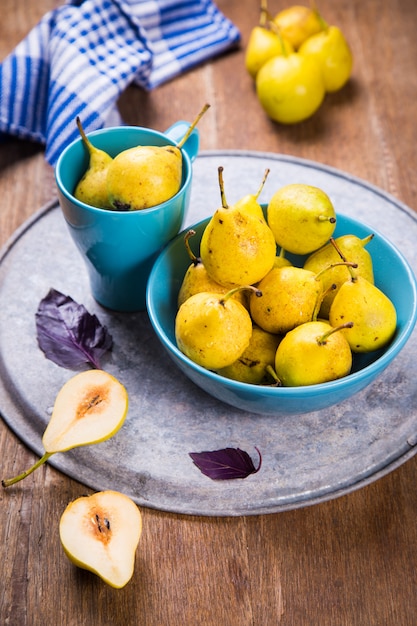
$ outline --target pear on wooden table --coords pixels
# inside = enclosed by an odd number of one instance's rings
[[[245,67],[251,77],[255,78],[261,67],[270,59],[274,57],[288,54],[294,52],[293,47],[290,42],[280,37],[271,29],[265,26],[257,25],[251,31],[248,42],[245,55]]]
[[[107,190],[111,205],[115,210],[128,211],[143,210],[160,204],[172,198],[181,188],[183,172],[183,159],[181,149],[202,117],[209,107],[206,103],[181,140],[177,145],[147,146],[142,145],[127,149],[116,155],[108,170],[107,179]]]
[[[64,511],[60,519],[59,528],[60,539],[65,553],[72,563],[78,567],[92,572],[97,575],[107,584],[118,589],[124,587],[133,577],[136,551],[142,532],[142,519],[140,511],[136,504],[128,497],[120,492],[108,490],[95,493],[90,496],[83,496],[70,503]]]
[[[324,22],[319,13],[314,7],[309,7],[301,5],[293,5],[283,9],[276,14],[274,18],[274,22],[278,27],[281,34],[286,40],[290,42],[294,49],[298,50],[304,41],[322,30],[324,26]]]
[[[353,56],[349,45],[343,33],[340,28],[334,25],[326,25],[323,30],[315,34],[302,43],[299,49],[299,54],[304,55],[311,56],[317,60],[321,68],[325,88],[327,92],[335,92],[341,89],[347,82],[351,76],[353,64]]]
[[[97,208],[110,208],[110,204],[107,189],[107,175],[109,166],[113,160],[111,156],[104,151],[94,146],[86,135],[79,117],[77,117],[76,122],[83,142],[89,153],[89,164],[87,169],[77,184],[74,191],[74,197],[84,203]]]
[[[69,379],[62,387],[56,397],[51,417],[42,438],[45,453],[32,467],[16,477],[2,481],[3,487],[8,487],[25,478],[57,452],[64,452],[73,448],[103,442],[116,434],[123,424],[127,415],[128,407],[128,395],[124,386],[113,376],[102,370],[95,369],[82,372]]]
[[[275,23],[270,20],[266,0],[262,0],[260,10],[260,14],[259,23],[251,30],[245,52],[245,67],[251,77],[255,79],[259,70],[270,58],[291,53],[294,51],[292,44],[279,34],[279,30]]]

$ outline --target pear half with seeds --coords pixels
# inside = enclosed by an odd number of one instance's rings
[[[64,511],[61,517],[59,527],[60,540],[65,553],[72,563],[78,567],[88,570],[99,576],[107,584],[115,588],[123,588],[133,576],[136,550],[142,533],[142,519],[140,511],[136,504],[128,497],[120,492],[109,490],[98,492],[90,496],[83,496],[70,503]]]
[[[118,431],[125,419],[128,407],[128,396],[125,388],[118,380],[108,373],[102,370],[95,369],[90,371],[83,372],[71,378],[61,389],[56,398],[51,418],[42,439],[45,450],[50,453],[65,451],[75,447],[101,442],[111,437]]]
[[[82,372],[69,379],[61,388],[56,398],[51,418],[44,432],[42,440],[45,451],[44,455],[30,468],[16,477],[2,481],[3,487],[8,487],[18,482],[30,474],[57,452],[64,452],[76,447],[103,442],[115,435],[124,423],[128,409],[128,395],[124,386],[113,376],[102,370],[95,369]]]

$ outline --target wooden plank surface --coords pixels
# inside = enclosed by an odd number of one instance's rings
[[[198,626],[412,626],[417,623],[417,494],[417,459],[413,458],[393,473],[367,487],[331,502],[280,514],[235,518],[204,518],[175,515],[142,508],[144,527],[133,580],[121,591],[109,588],[93,575],[74,568],[63,554],[58,537],[58,519],[68,502],[90,490],[46,465],[15,488],[0,491],[0,624],[14,626],[59,624],[63,626],[169,626],[179,624]],[[352,47],[356,61],[352,80],[341,92],[328,96],[316,116],[292,128],[273,124],[261,111],[250,79],[244,71],[244,46],[259,14],[256,0],[219,0],[218,6],[242,30],[242,49],[207,63],[148,94],[132,86],[120,98],[120,109],[126,122],[164,130],[178,119],[192,119],[205,100],[213,106],[200,124],[201,148],[272,151],[319,161],[361,177],[393,194],[415,210],[417,206],[417,122],[416,117],[417,83],[417,5],[414,0],[354,0],[339,2],[322,0],[319,4],[325,19],[342,27]],[[0,245],[4,243],[17,227],[56,194],[52,169],[46,164],[42,149],[29,143],[11,139],[0,145]],[[0,22],[0,59],[4,58],[46,12],[57,4],[51,0],[2,0],[2,18]],[[13,475],[30,465],[36,459],[5,425],[0,422],[1,477]],[[270,0],[270,9],[274,12],[287,5]]]

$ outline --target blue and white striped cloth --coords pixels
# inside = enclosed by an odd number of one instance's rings
[[[240,33],[211,0],[68,0],[66,4],[50,11],[4,61],[0,64],[0,135],[8,134],[45,145],[45,158],[54,166],[62,149],[79,135],[74,120],[79,115],[87,132],[120,122],[116,106],[118,97],[128,85],[133,83],[146,90],[151,90],[194,66],[235,46],[240,41]]]

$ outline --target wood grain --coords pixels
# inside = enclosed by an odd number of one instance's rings
[[[63,626],[170,626],[181,623],[190,626],[413,626],[417,621],[417,492],[417,460],[413,458],[393,473],[363,489],[327,503],[278,514],[236,518],[205,518],[176,515],[143,508],[144,531],[138,552],[134,579],[119,592],[104,585],[97,577],[73,567],[62,552],[58,535],[59,517],[68,502],[90,490],[46,465],[18,486],[0,492],[0,624],[15,626],[59,624]],[[393,0],[384,4],[376,0],[320,1],[320,8],[327,21],[341,25],[355,53],[354,77],[341,92],[327,96],[319,112],[311,119],[293,127],[282,127],[269,121],[260,109],[251,80],[244,71],[244,46],[259,14],[258,3],[250,0],[219,0],[218,5],[242,32],[242,48],[203,65],[148,94],[130,86],[118,102],[125,122],[165,129],[178,119],[192,119],[206,100],[213,106],[200,125],[202,149],[234,149],[272,151],[315,160],[344,170],[383,188],[414,209],[417,204],[416,39],[417,5],[414,0]],[[56,194],[52,169],[45,162],[42,147],[10,138],[0,146],[0,244],[4,244],[17,227]],[[4,58],[46,12],[57,4],[51,0],[2,0],[2,18],[0,22],[0,58]],[[36,461],[32,453],[0,421],[1,477],[12,476]],[[270,9],[274,12],[287,5],[270,0]]]

